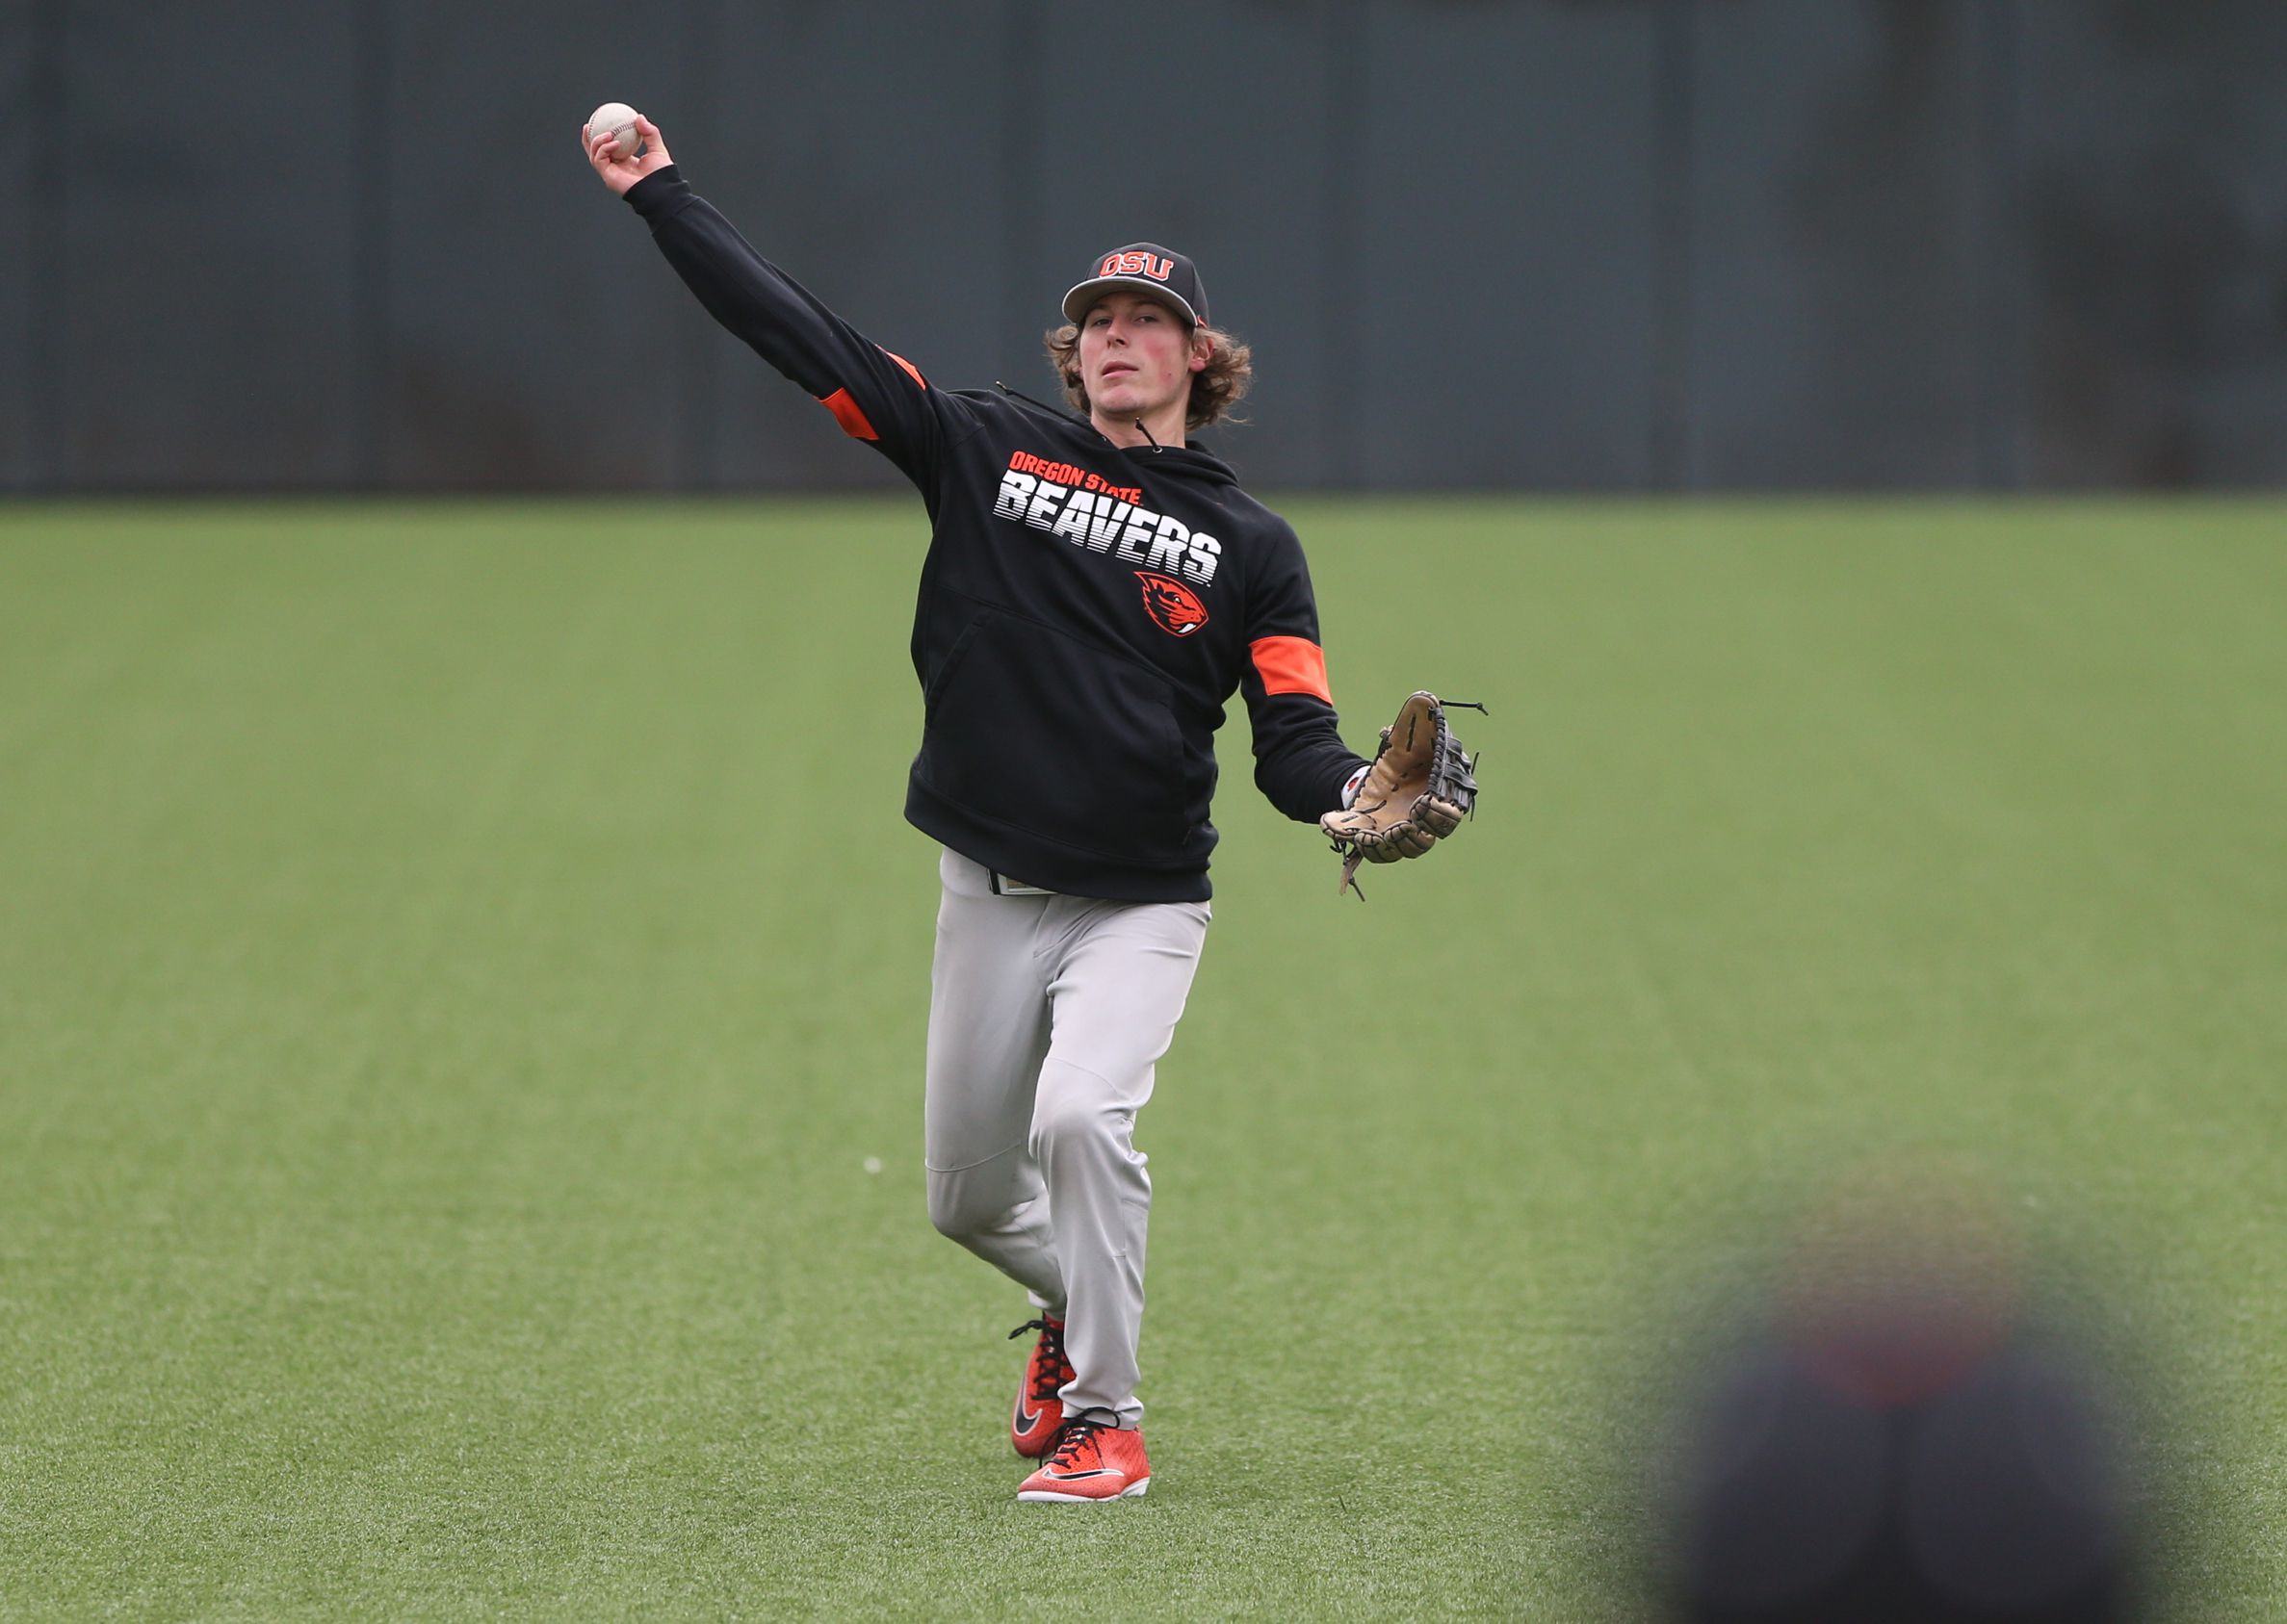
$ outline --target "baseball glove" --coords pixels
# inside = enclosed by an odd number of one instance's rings
[[[1408,697],[1391,726],[1382,731],[1380,747],[1349,808],[1325,814],[1319,824],[1344,861],[1338,891],[1355,888],[1355,872],[1362,862],[1384,863],[1423,855],[1472,812],[1477,787],[1473,772],[1475,760],[1452,735],[1445,716],[1447,707],[1485,709],[1472,702],[1444,702],[1424,690]]]

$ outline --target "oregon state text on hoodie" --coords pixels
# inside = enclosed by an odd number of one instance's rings
[[[1194,448],[1117,448],[1086,422],[1006,394],[937,388],[912,364],[871,342],[760,255],[669,166],[627,192],[669,262],[717,321],[829,409],[846,432],[883,453],[920,488],[933,522],[911,642],[924,699],[924,735],[911,770],[906,818],[949,847],[1001,874],[1055,891],[1124,901],[1206,901],[1215,831],[1208,814],[1217,777],[1211,740],[1234,688],[1249,707],[1259,787],[1286,815],[1308,821],[1340,806],[1343,786],[1362,762],[1339,739],[1304,554],[1289,526],[1243,493],[1226,463]]]

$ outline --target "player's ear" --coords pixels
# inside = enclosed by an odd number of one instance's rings
[[[1205,370],[1213,353],[1213,342],[1208,330],[1203,326],[1193,330],[1188,367],[1191,373],[1199,373]]]

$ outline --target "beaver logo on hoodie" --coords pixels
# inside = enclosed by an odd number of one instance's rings
[[[1135,571],[1135,576],[1142,583],[1144,605],[1153,621],[1169,633],[1179,636],[1189,635],[1207,623],[1208,614],[1197,594],[1181,582],[1168,577],[1145,571]]]

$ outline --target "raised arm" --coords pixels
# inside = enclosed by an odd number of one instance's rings
[[[752,247],[725,218],[684,182],[658,127],[638,114],[636,124],[646,144],[640,158],[620,155],[610,133],[591,134],[583,125],[583,147],[603,182],[646,219],[661,251],[715,320],[828,409],[846,433],[881,451],[933,500],[949,420],[961,416],[957,403],[931,386],[912,364],[874,344]]]

